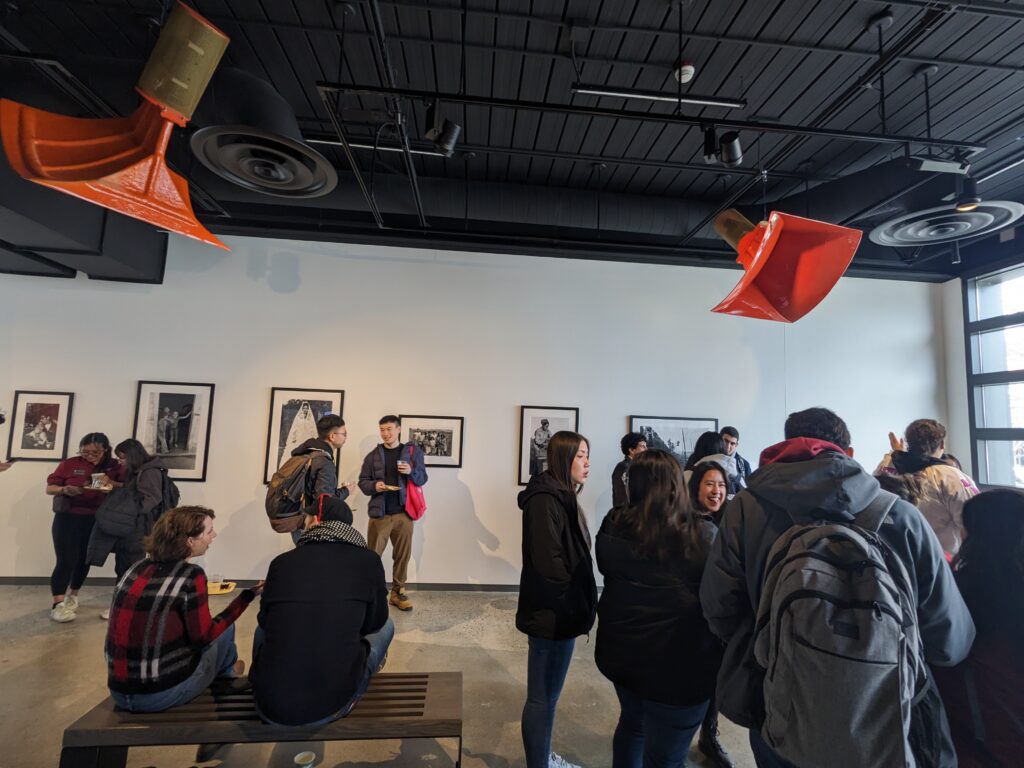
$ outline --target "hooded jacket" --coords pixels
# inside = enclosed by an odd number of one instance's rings
[[[791,525],[823,519],[849,522],[872,501],[879,489],[877,480],[833,443],[799,437],[767,448],[762,454],[760,469],[750,477],[748,487],[727,505],[705,569],[700,590],[701,604],[712,631],[728,644],[716,686],[720,711],[739,725],[759,729],[765,716],[762,691],[763,671],[755,662],[752,645],[754,623],[760,597],[767,554],[778,537]],[[914,506],[898,499],[878,533],[904,564],[916,597],[918,625],[928,663],[948,667],[965,659],[975,636],[974,624],[956,586],[935,534]]]
[[[518,504],[523,513],[522,566],[516,626],[522,633],[542,639],[565,640],[589,633],[596,616],[597,594],[590,548],[590,538],[578,506],[576,495],[570,490],[560,486],[548,470],[532,477],[528,485],[518,496]]]
[[[306,494],[307,498],[315,499],[324,493],[334,496],[342,500],[346,499],[350,493],[346,487],[338,488],[338,474],[334,459],[335,453],[333,447],[325,441],[319,438],[310,438],[292,450],[291,455],[298,456],[313,453],[313,462],[308,476]]]
[[[598,668],[610,681],[645,699],[669,705],[692,706],[708,700],[713,694],[723,646],[710,631],[701,610],[698,593],[707,551],[715,535],[715,527],[708,521],[699,521],[701,535],[705,543],[704,552],[687,555],[680,540],[678,550],[670,560],[662,562],[637,554],[635,533],[622,521],[617,509],[606,516],[596,539],[597,566],[604,577],[604,586],[599,603],[595,657]]]
[[[358,483],[360,490],[370,498],[367,511],[370,518],[379,519],[385,517],[385,492],[377,492],[376,481],[386,482],[386,461],[383,444],[379,444],[365,456],[360,473]],[[399,508],[404,511],[406,504],[407,485],[409,481],[418,486],[424,486],[428,481],[423,450],[416,444],[411,442],[399,443],[399,461],[408,461],[411,470],[409,475],[398,474],[399,489]]]

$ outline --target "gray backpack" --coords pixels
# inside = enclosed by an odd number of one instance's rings
[[[903,564],[877,533],[897,498],[881,490],[873,501],[849,524],[828,520],[794,524],[776,542],[769,553],[754,635],[754,657],[765,672],[763,688],[766,716],[761,733],[777,754],[802,768],[915,767],[908,740],[912,704],[927,680],[918,628],[915,595]]]

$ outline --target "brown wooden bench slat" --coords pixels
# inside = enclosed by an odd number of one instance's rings
[[[110,698],[94,708],[65,730],[61,766],[124,766],[125,747],[229,743],[252,743],[420,738],[457,738],[459,742],[459,764],[461,760],[462,714],[462,675],[458,672],[439,673],[382,673],[375,676],[368,691],[349,716],[317,728],[273,726],[260,721],[250,692],[218,684],[189,704],[163,713],[133,714],[115,709]],[[406,690],[411,684],[417,685],[416,690]]]

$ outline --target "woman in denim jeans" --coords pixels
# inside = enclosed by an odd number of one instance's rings
[[[552,436],[547,447],[548,468],[531,479],[526,489],[519,494],[518,503],[523,512],[522,568],[516,626],[529,637],[527,693],[521,724],[527,768],[565,768],[572,765],[550,750],[556,705],[568,670],[576,637],[590,632],[595,619],[597,598],[590,547],[591,536],[576,497],[589,475],[589,442],[580,434],[562,430]]]

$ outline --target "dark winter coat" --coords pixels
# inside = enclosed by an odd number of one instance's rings
[[[291,455],[296,456],[312,454],[313,460],[307,479],[306,494],[307,499],[317,499],[323,493],[345,500],[350,493],[346,487],[338,488],[338,476],[337,469],[334,459],[336,451],[325,441],[318,438],[310,438],[292,450]]]
[[[364,459],[358,482],[360,490],[370,498],[367,511],[370,518],[383,518],[385,514],[385,492],[378,492],[375,487],[377,481],[386,481],[384,446],[379,443]],[[414,443],[400,443],[399,460],[409,461],[412,472],[408,475],[399,474],[399,504],[401,509],[405,509],[407,483],[410,481],[419,486],[424,486],[429,479],[424,464],[424,455],[422,449]]]
[[[93,566],[102,566],[111,552],[119,545],[122,551],[138,553],[140,560],[144,555],[143,540],[151,531],[156,519],[154,512],[163,503],[163,483],[167,465],[159,458],[154,458],[140,467],[134,478],[128,479],[125,484],[127,492],[136,494],[137,507],[134,532],[127,537],[117,537],[103,531],[99,525],[93,527],[87,549],[87,562]]]
[[[604,578],[604,588],[598,606],[598,623],[595,655],[598,668],[612,682],[645,699],[666,704],[684,706],[696,705],[712,697],[724,646],[711,632],[701,610],[698,594],[706,556],[688,559],[684,554],[681,540],[678,554],[666,563],[636,554],[634,534],[614,510],[605,519],[596,538],[597,565]],[[702,521],[702,535],[709,548],[717,529],[709,522]]]
[[[596,616],[597,595],[588,534],[574,492],[560,486],[549,471],[531,477],[528,486],[518,495],[518,504],[523,513],[522,567],[516,625],[521,632],[537,638],[557,640],[570,639],[590,632]]]

